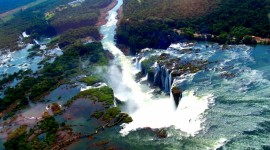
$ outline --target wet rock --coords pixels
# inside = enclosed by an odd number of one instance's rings
[[[42,118],[46,118],[50,117],[50,115],[48,111],[45,111],[42,116]]]
[[[100,147],[108,144],[110,142],[103,140],[102,141],[98,141],[98,142],[92,144],[91,146],[94,147]]]
[[[173,70],[171,73],[172,77],[176,77],[181,75],[181,71],[179,70]]]
[[[115,101],[117,105],[124,105],[124,102],[119,99],[116,97],[115,96]]]
[[[236,75],[232,73],[226,72],[225,72],[221,74],[221,77],[228,79],[229,78],[234,78]]]
[[[142,72],[140,72],[136,74],[135,79],[136,82],[139,82],[141,79],[142,78],[145,76]]]
[[[59,104],[55,103],[54,102],[51,106],[51,111],[52,109],[53,114],[59,114],[61,112],[61,108]]]
[[[153,95],[158,95],[162,94],[162,90],[159,88],[157,90],[156,88],[153,92],[152,91]]]
[[[177,108],[182,97],[182,91],[178,86],[177,88],[176,86],[172,88],[171,91],[175,104],[176,108]]]
[[[147,80],[152,83],[154,82],[155,74],[155,69],[154,68],[150,68],[148,71],[148,73]]]
[[[157,129],[156,136],[159,138],[167,138],[168,136],[167,131],[164,129],[159,129],[158,131]]]
[[[114,56],[110,51],[106,50],[105,53],[108,59],[109,58],[111,60],[115,59],[114,58]]]
[[[223,46],[222,44],[222,50],[228,50],[229,48],[229,46],[226,42]]]

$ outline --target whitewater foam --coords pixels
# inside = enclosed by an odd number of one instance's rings
[[[183,97],[180,102],[177,111],[173,106],[174,103],[172,99],[165,98],[165,99],[152,100],[145,102],[140,106],[138,110],[130,114],[133,119],[133,122],[123,125],[124,128],[121,131],[122,135],[127,135],[130,131],[134,131],[138,129],[147,127],[154,128],[160,128],[169,127],[173,126],[176,129],[178,129],[185,133],[189,136],[194,136],[200,131],[204,128],[201,124],[205,121],[203,115],[203,114],[209,107],[209,105],[213,103],[214,99],[213,95],[210,94],[205,96],[199,97],[195,96],[194,91],[187,91],[183,93]]]
[[[103,47],[111,52],[115,57],[110,66],[108,72],[106,76],[109,84],[113,89],[116,97],[122,101],[125,101],[126,106],[123,111],[127,112],[134,120],[129,124],[124,124],[123,128],[120,132],[124,135],[128,134],[131,131],[141,128],[149,127],[152,128],[158,128],[169,127],[174,126],[175,128],[187,133],[187,135],[193,136],[203,129],[202,123],[204,120],[203,113],[208,109],[209,105],[214,100],[213,95],[209,94],[200,97],[196,96],[193,91],[187,91],[183,93],[183,97],[181,101],[177,110],[175,110],[175,105],[173,99],[169,97],[163,97],[155,98],[151,93],[151,88],[145,89],[140,84],[135,82],[134,77],[134,70],[136,67],[136,63],[134,67],[130,58],[125,56],[115,45],[113,33],[110,32],[115,32],[117,20],[116,18],[117,14],[116,12],[121,5],[122,5],[122,1],[120,0],[115,8],[110,11],[109,10],[108,23],[101,27],[100,31],[104,36],[102,41]]]

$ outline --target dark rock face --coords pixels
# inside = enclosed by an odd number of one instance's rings
[[[147,79],[152,85],[157,86],[166,93],[172,95],[174,99],[177,108],[182,97],[182,89],[177,85],[172,84],[177,80],[177,78],[184,74],[195,73],[201,70],[206,70],[206,65],[210,63],[208,61],[198,60],[183,60],[176,56],[172,54],[168,53],[163,53],[156,55],[151,55],[150,50],[145,50],[147,51],[142,51],[139,55],[136,60],[137,68],[141,70],[140,75],[147,75]],[[175,52],[180,53],[192,51],[196,52],[197,50],[189,47],[189,44],[188,48],[180,50],[182,51],[177,51]],[[141,61],[138,60],[141,59]]]
[[[172,95],[175,103],[176,108],[177,108],[182,97],[182,90],[177,87],[173,87],[171,90]]]
[[[155,78],[155,72],[153,71],[149,71],[148,74],[147,80],[151,83],[153,83]]]
[[[168,136],[167,131],[164,129],[160,129],[156,131],[156,136],[161,139],[169,137]]]
[[[116,97],[115,96],[115,101],[118,106],[120,105],[120,106],[124,104],[124,102],[123,102],[119,99]]]
[[[164,66],[162,66],[158,65],[155,71],[154,75],[154,79],[153,81],[154,85],[158,86],[162,89],[165,91],[163,92],[170,93],[170,88],[172,84],[173,80],[169,70]]]

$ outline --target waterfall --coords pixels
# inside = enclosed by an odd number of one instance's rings
[[[159,85],[160,84],[159,80],[160,82],[159,78],[160,74],[160,69],[161,69],[159,65],[158,65],[156,61],[155,65],[156,69],[155,68],[154,82],[155,85]]]
[[[138,70],[143,71],[141,72],[145,73],[143,70],[142,65],[142,61],[146,60],[144,59],[146,58],[141,58],[139,61],[138,66]]]
[[[35,44],[39,45],[39,43],[35,38],[34,40]]]
[[[28,104],[30,107],[31,109],[34,105],[30,99],[28,95],[27,97]]]
[[[135,61],[136,69],[138,69],[140,71],[141,71],[138,57],[136,57],[136,63]]]
[[[172,78],[172,72],[170,72],[169,77],[169,87],[170,91],[173,83]]]
[[[27,38],[31,36],[26,34],[28,33],[24,32],[22,34],[23,38]]]
[[[163,90],[165,87],[165,79],[164,75],[165,77],[164,73],[164,69],[162,65],[161,69],[160,78],[161,82],[161,86],[160,86]]]
[[[145,77],[141,78],[141,82],[146,81],[147,81],[148,77],[148,73]]]
[[[169,93],[170,91],[171,84],[170,81],[170,74],[168,69],[166,69],[166,77],[165,82],[166,80],[165,84],[166,82],[165,87],[165,92]]]
[[[175,107],[175,103],[172,98],[165,96],[155,96],[149,91],[153,91],[148,87],[135,82],[135,76],[134,67],[130,58],[125,56],[121,50],[117,48],[114,39],[115,32],[117,21],[117,11],[123,3],[123,0],[118,0],[118,4],[111,10],[109,12],[107,17],[108,21],[105,25],[101,26],[100,31],[103,36],[102,43],[104,49],[110,51],[115,56],[113,61],[111,62],[107,73],[102,73],[107,80],[110,87],[112,87],[115,95],[120,100],[125,102],[125,107],[123,111],[128,113],[133,118],[133,122],[123,125],[123,128],[120,132],[124,135],[139,128],[143,128],[147,127],[154,128],[161,128],[173,126],[192,136],[202,129],[201,124],[203,121],[200,117],[203,112],[208,108],[208,97],[198,98],[192,94],[186,93],[183,97],[184,101],[181,101],[176,111]],[[164,87],[167,82],[166,90],[170,91],[169,85],[170,79],[168,70],[163,67],[158,66],[153,74],[154,82],[158,83]],[[139,62],[138,68],[141,69],[143,58]],[[190,119],[197,120],[193,122],[189,122]]]

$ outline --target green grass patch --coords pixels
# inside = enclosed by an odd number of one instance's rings
[[[82,78],[81,81],[82,82],[86,83],[89,87],[90,86],[94,84],[102,81],[102,78],[97,76],[87,76],[89,77]]]
[[[104,114],[103,111],[96,111],[90,116],[95,118],[97,119],[100,119],[103,115]]]
[[[117,117],[117,114],[118,116],[121,112],[121,111],[118,107],[115,107],[107,109],[102,119],[102,120],[107,122]]]
[[[90,98],[95,101],[102,102],[103,102],[108,106],[110,106],[114,104],[114,97],[113,90],[107,86],[106,86],[99,88],[95,88],[80,92],[75,98],[75,99],[78,98]]]

